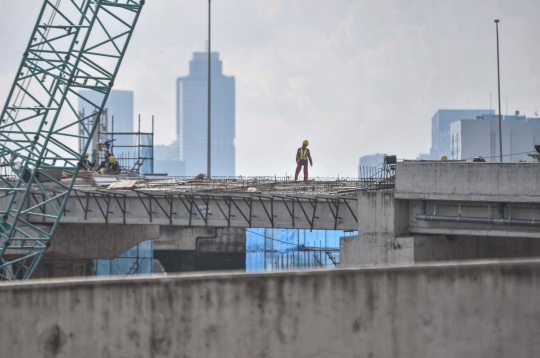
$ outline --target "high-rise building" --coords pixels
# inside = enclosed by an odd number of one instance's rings
[[[154,173],[164,173],[170,176],[185,176],[185,162],[179,160],[179,149],[178,142],[176,139],[174,142],[168,145],[156,145],[154,149]]]
[[[457,110],[441,109],[436,112],[432,119],[432,143],[430,153],[431,159],[437,160],[441,158],[442,155],[446,155],[450,158],[450,142],[451,144],[450,127],[451,123],[460,120],[473,120],[477,118],[477,116],[488,115],[493,115],[495,110],[484,110],[480,109],[476,110]]]
[[[480,116],[478,120],[459,120],[451,124],[451,147],[449,158],[460,160],[471,160],[477,156],[481,156],[489,162],[499,162],[500,158],[500,151],[498,115]],[[531,158],[526,153],[535,152],[535,145],[540,144],[540,125],[536,118],[526,118],[517,114],[512,116],[503,116],[502,127],[502,139],[503,161],[508,162],[515,162],[519,160],[531,161]]]
[[[177,133],[179,152],[179,160],[185,162],[185,175],[197,175],[201,173],[207,173],[207,163],[208,95],[208,52],[195,52],[189,64],[189,76],[177,78]],[[235,176],[235,78],[223,75],[222,63],[217,52],[211,52],[211,171],[212,176]]]

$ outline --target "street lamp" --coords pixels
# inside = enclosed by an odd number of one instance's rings
[[[207,178],[211,180],[211,0],[208,0],[208,120],[207,147]]]
[[[497,60],[498,82],[498,93],[499,115],[498,121],[499,129],[499,133],[500,155],[500,162],[504,161],[503,160],[502,149],[502,128],[501,107],[500,86],[500,75],[499,54],[499,46],[498,25],[499,21],[498,19],[494,20],[494,21],[496,25],[496,29],[497,49]]]

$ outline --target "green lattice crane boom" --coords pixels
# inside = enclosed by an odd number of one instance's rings
[[[77,163],[81,153],[77,147],[78,140],[82,139],[84,153],[99,122],[86,120],[96,114],[100,117],[144,4],[144,0],[44,0],[40,13],[7,100],[0,117],[0,164],[2,172],[0,176],[0,280],[15,280],[31,278],[50,244],[78,173]],[[83,101],[97,112],[80,119],[77,109],[76,101]],[[31,224],[29,217],[54,219],[54,224],[47,227]],[[71,180],[61,180],[62,173],[71,175]],[[92,95],[85,96],[78,92],[83,89]]]

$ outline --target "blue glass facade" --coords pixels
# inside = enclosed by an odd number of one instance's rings
[[[315,230],[281,229],[271,229],[251,228],[246,230],[247,239],[246,246],[246,271],[267,271],[293,269],[302,269],[328,267],[333,267],[340,261],[340,236],[357,235],[357,232],[346,232],[339,230]]]
[[[148,240],[140,243],[127,251],[115,259],[108,260],[104,259],[100,259],[96,260],[96,276],[102,276],[124,275],[133,274],[153,274],[153,240]]]

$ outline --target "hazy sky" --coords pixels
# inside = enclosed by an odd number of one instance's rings
[[[309,139],[315,165],[309,174],[325,176],[356,176],[359,156],[378,152],[395,154],[400,158],[413,158],[430,148],[431,116],[440,108],[489,108],[491,91],[495,109],[497,98],[495,19],[500,18],[501,71],[503,114],[508,100],[508,111],[520,110],[530,116],[540,109],[540,20],[536,17],[540,12],[539,0],[361,0],[213,0],[212,49],[220,52],[226,75],[236,76],[236,122],[237,174],[242,175],[282,175],[293,172],[295,151],[303,139]],[[158,144],[169,144],[175,137],[175,78],[187,74],[192,52],[204,50],[207,33],[207,0],[147,0],[114,88],[135,91],[135,112],[146,118],[156,115],[156,140]],[[0,101],[3,105],[38,14],[41,0],[0,0]]]

